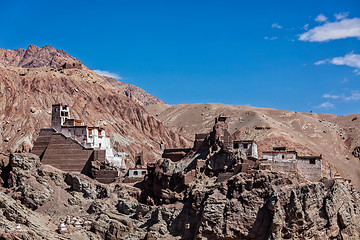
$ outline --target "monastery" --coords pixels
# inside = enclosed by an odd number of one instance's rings
[[[105,129],[98,127],[91,127],[84,124],[81,120],[77,120],[70,117],[70,108],[66,105],[60,104],[52,105],[51,128],[45,128],[41,129],[40,134],[34,145],[32,152],[40,157],[42,164],[48,164],[67,172],[79,172],[96,179],[100,182],[108,183],[114,181],[119,175],[120,171],[125,168],[123,153],[114,153],[110,143],[110,139],[106,135]]]

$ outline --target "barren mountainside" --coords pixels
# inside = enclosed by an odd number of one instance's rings
[[[42,127],[50,127],[51,104],[62,103],[70,105],[72,117],[84,120],[85,124],[103,126],[111,138],[114,148],[120,151],[130,152],[130,156],[143,151],[147,161],[153,161],[162,155],[161,144],[169,147],[184,146],[188,144],[187,140],[170,130],[152,116],[140,105],[124,95],[119,94],[117,90],[102,77],[91,70],[86,68],[55,69],[51,66],[57,67],[62,64],[59,59],[62,55],[67,60],[72,59],[65,52],[55,50],[61,55],[51,59],[47,53],[41,62],[45,67],[35,64],[38,59],[25,64],[28,60],[19,60],[20,53],[10,61],[9,55],[7,66],[0,67],[0,97],[2,104],[0,108],[0,116],[1,126],[0,131],[2,143],[0,149],[3,159],[7,159],[8,152],[13,151],[30,149]],[[53,49],[46,46],[40,50],[34,46],[28,48],[38,52],[39,56],[43,56],[43,49]],[[17,66],[31,66],[31,68],[21,68]],[[52,61],[52,63],[45,63],[45,61]],[[22,50],[15,50],[16,53]]]
[[[291,111],[285,111],[236,105],[229,105],[208,103],[208,104],[155,105],[146,107],[149,112],[155,116],[167,126],[177,131],[181,134],[190,139],[194,139],[195,133],[204,133],[209,132],[214,122],[215,117],[221,115],[228,116],[229,126],[230,133],[236,133],[239,138],[244,139],[256,140],[258,144],[258,151],[271,150],[275,146],[286,146],[290,149],[295,149],[302,155],[314,154],[318,155],[322,154],[324,160],[326,177],[330,176],[330,168],[332,171],[332,176],[337,173],[347,179],[351,179],[355,186],[360,187],[360,159],[355,157],[352,153],[358,145],[360,147],[360,114],[340,115],[313,113],[302,113]]]
[[[142,89],[134,85],[125,83],[123,82],[110,77],[104,77],[118,92],[119,93],[126,96],[130,98],[141,105],[146,106],[156,104],[166,104],[163,101],[150,94],[149,94]]]
[[[30,45],[26,50],[21,48],[13,50],[6,50],[0,48],[0,66],[10,66],[24,68],[28,68],[51,67],[55,69],[58,69],[65,63],[71,64],[76,63],[81,64],[81,68],[89,69],[82,65],[81,61],[71,56],[63,50],[58,50],[48,45],[41,48],[34,45]],[[164,103],[164,102],[155,97],[136,86],[119,81],[111,77],[99,76],[99,78],[103,78],[116,88],[120,94],[127,96],[141,105],[147,105]]]

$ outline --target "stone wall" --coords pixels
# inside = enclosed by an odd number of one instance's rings
[[[297,167],[296,162],[295,160],[284,160],[282,161],[267,161],[265,162],[270,163],[271,167],[271,170],[275,172],[291,173],[295,173],[297,171]]]
[[[310,159],[299,159],[295,162],[297,163],[297,168],[302,175],[307,179],[311,181],[317,181],[321,180],[322,176],[322,160],[320,159],[311,159],[313,160],[311,164],[310,161]]]

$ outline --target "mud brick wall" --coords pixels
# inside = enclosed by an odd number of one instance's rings
[[[163,155],[162,153],[162,158],[168,158],[174,162],[176,162],[180,160],[186,156],[191,150],[190,148],[186,148],[182,149],[165,149]]]
[[[269,162],[271,166],[271,170],[276,172],[291,173],[295,173],[297,170],[296,161],[268,161],[268,164]]]
[[[94,149],[84,149],[82,145],[81,145],[75,141],[65,137],[63,134],[57,133],[52,134],[52,135],[48,145],[42,158],[41,161],[44,164],[52,165],[52,166],[64,171],[71,172],[82,172],[86,164],[92,155]]]
[[[102,183],[108,184],[114,182],[117,177],[118,179],[118,172],[116,170],[108,169],[101,169],[101,170],[97,172],[97,174],[95,178],[96,180]]]
[[[33,153],[41,158],[49,143],[52,136],[56,131],[54,129],[50,128],[48,129],[41,129],[40,133],[31,151],[31,153]]]
[[[297,159],[297,168],[302,175],[307,179],[311,181],[317,181],[321,180],[322,176],[322,161],[321,159],[317,159],[315,160],[315,164],[310,164],[310,160],[306,159],[302,160]]]

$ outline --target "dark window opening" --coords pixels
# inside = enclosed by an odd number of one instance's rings
[[[136,171],[134,171],[133,175],[138,175],[138,172]]]
[[[282,159],[285,159],[285,155],[282,155]]]
[[[247,149],[248,148],[248,144],[246,143],[243,144],[244,149]]]
[[[233,147],[234,149],[238,149],[239,147],[239,143],[234,143]]]
[[[146,175],[146,171],[142,171],[142,175]]]
[[[311,164],[315,164],[315,159],[310,159],[309,163]]]

